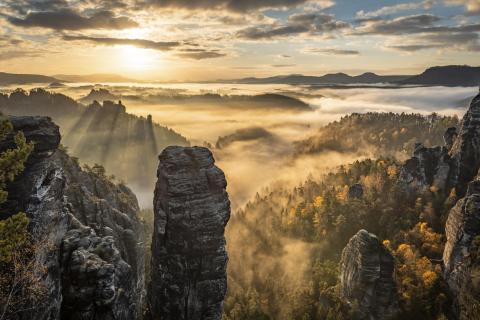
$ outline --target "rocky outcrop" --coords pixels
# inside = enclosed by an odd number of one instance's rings
[[[439,190],[446,191],[449,187],[449,180],[450,169],[452,165],[451,160],[446,147],[440,147],[440,146],[429,148],[417,143],[415,146],[414,152],[412,158],[408,159],[400,170],[399,180],[410,190],[414,190],[416,192],[422,192],[427,190],[434,186]]]
[[[396,286],[394,279],[394,260],[392,256],[375,235],[369,233],[365,230],[360,230],[357,234],[350,239],[348,245],[343,249],[340,265],[340,294],[350,305],[357,305],[362,319],[390,319],[394,317],[399,310]]]
[[[451,127],[447,129],[443,137],[446,148],[449,150],[452,148],[453,144],[458,136],[457,128],[455,127]]]
[[[59,149],[60,136],[58,127],[47,117],[11,117],[15,131],[23,131],[28,141],[33,141],[35,145],[34,151],[27,162],[24,171],[8,188],[9,196],[7,201],[0,209],[1,219],[5,218],[12,213],[22,211],[26,213],[30,219],[29,227],[34,240],[43,244],[35,257],[38,267],[36,271],[41,277],[47,296],[42,299],[44,303],[31,311],[27,311],[20,315],[20,319],[140,319],[144,293],[143,282],[144,270],[142,229],[137,214],[139,209],[135,196],[125,185],[118,185],[109,180],[99,168],[82,170],[76,160]],[[0,150],[4,150],[14,143],[10,137],[0,144]]]
[[[480,314],[480,281],[478,280],[480,276],[480,177],[477,177],[475,180],[469,183],[466,196],[457,202],[457,203],[451,210],[448,217],[445,230],[447,241],[445,247],[443,258],[445,269],[445,277],[449,286],[455,301],[454,314],[460,319],[473,319]]]
[[[174,320],[218,320],[222,318],[223,302],[226,291],[226,276],[227,256],[225,245],[224,230],[230,216],[230,204],[226,188],[226,181],[223,172],[215,165],[211,152],[205,148],[168,147],[161,153],[154,199],[154,211],[155,215],[151,267],[152,273],[148,300],[151,319]]]
[[[468,184],[476,175],[480,167],[480,95],[477,95],[472,101],[470,107],[464,116],[461,123],[460,130],[457,132],[456,128],[448,128],[444,135],[445,146],[428,148],[420,144],[416,144],[413,157],[407,160],[401,169],[399,179],[409,190],[424,191],[433,187],[437,190],[448,193],[454,188],[457,196],[462,197],[465,195]]]
[[[450,151],[450,155],[454,160],[451,177],[452,183],[456,188],[458,196],[463,197],[466,191],[468,183],[474,179],[480,167],[480,93],[472,101],[469,108],[463,118],[458,135]]]
[[[363,186],[359,183],[355,183],[349,187],[348,194],[348,199],[358,199],[362,198],[364,193]]]

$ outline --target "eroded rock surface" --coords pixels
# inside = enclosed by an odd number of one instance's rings
[[[458,201],[457,203],[451,210],[448,217],[445,230],[447,241],[445,247],[443,258],[445,269],[445,276],[455,301],[454,314],[461,319],[477,319],[480,314],[480,181],[478,176],[477,179],[469,183],[466,196]]]
[[[149,289],[149,305],[151,319],[174,320],[218,320],[222,318],[223,302],[227,289],[226,269],[228,260],[225,245],[224,230],[230,216],[230,204],[226,188],[226,181],[223,172],[215,166],[213,157],[209,149],[197,147],[190,148],[178,147],[168,147],[161,154],[154,200],[155,225],[152,246],[152,278]]]
[[[60,136],[58,127],[48,117],[11,117],[15,131],[22,130],[28,141],[36,142],[34,151],[27,161],[24,172],[8,187],[9,196],[7,201],[0,210],[1,219],[13,213],[23,211],[30,217],[30,231],[35,240],[42,244],[41,249],[37,254],[38,272],[42,274],[42,281],[47,293],[43,304],[34,309],[20,314],[19,319],[93,319],[97,320],[110,319],[141,319],[141,310],[144,293],[143,281],[144,269],[141,226],[137,217],[138,205],[135,196],[127,187],[113,183],[100,172],[82,170],[75,160],[59,149]],[[6,150],[14,142],[9,136],[6,141],[0,144],[0,151]]]
[[[480,167],[480,93],[472,101],[469,108],[464,116],[462,120],[461,127],[450,151],[450,155],[455,161],[452,171],[452,181],[457,190],[457,195],[463,197],[466,191],[468,183],[474,179]]]
[[[376,236],[364,230],[360,230],[357,234],[352,237],[347,245],[343,250],[340,265],[340,294],[349,304],[358,306],[361,318],[364,319],[390,319],[394,317],[399,310],[398,305],[398,299],[396,285],[394,279],[394,260],[392,256]]]

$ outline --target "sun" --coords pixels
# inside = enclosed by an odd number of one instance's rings
[[[154,64],[158,66],[159,60],[155,52],[151,52],[153,50],[140,48],[130,45],[123,45],[119,46],[120,52],[120,64],[122,65],[122,69],[124,69],[130,72],[144,72],[149,70]]]

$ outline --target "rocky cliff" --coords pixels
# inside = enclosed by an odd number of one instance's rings
[[[19,313],[19,319],[140,319],[144,291],[143,284],[144,268],[141,225],[137,217],[138,207],[136,198],[130,190],[123,185],[114,183],[105,176],[103,171],[94,169],[82,170],[76,160],[59,149],[60,136],[59,129],[48,117],[12,117],[11,121],[15,131],[23,131],[28,141],[33,141],[35,145],[34,152],[29,158],[24,171],[13,183],[8,186],[9,198],[0,211],[0,218],[6,218],[10,213],[24,211],[30,219],[29,227],[34,240],[42,245],[35,258],[37,265],[36,273],[40,276],[47,293],[43,304],[34,310]],[[0,151],[4,151],[13,144],[12,135],[0,144]]]
[[[365,230],[360,230],[357,234],[352,237],[343,251],[340,264],[340,294],[346,301],[350,305],[358,307],[361,319],[391,319],[399,312],[396,285],[394,279],[394,260],[392,256],[375,235],[369,233]]]
[[[445,230],[447,239],[444,252],[443,259],[445,267],[445,277],[452,293],[455,298],[454,313],[459,319],[477,319],[480,314],[480,209],[480,177],[477,177],[475,180],[469,183],[466,196],[458,202],[451,210],[448,217]]]
[[[451,177],[453,185],[456,187],[458,196],[463,196],[466,191],[468,183],[474,179],[480,167],[480,93],[472,101],[469,108],[464,116],[462,120],[461,127],[454,141],[450,151],[450,155],[454,160]]]
[[[108,171],[126,182],[137,192],[146,192],[150,195],[148,205],[151,205],[151,192],[155,183],[155,174],[157,167],[157,157],[161,150],[171,144],[187,146],[189,142],[182,136],[170,129],[154,122],[151,117],[139,117],[128,113],[125,106],[121,102],[115,103],[106,100],[101,104],[96,101],[87,106],[81,104],[69,97],[58,93],[49,92],[42,89],[34,89],[28,92],[19,89],[8,95],[0,93],[0,111],[4,114],[14,116],[34,115],[51,117],[55,123],[59,125],[62,136],[62,144],[68,148],[70,154],[80,158],[82,162],[92,165],[98,163],[104,166]]]
[[[227,255],[225,247],[224,229],[230,217],[230,204],[226,188],[226,181],[223,173],[215,164],[211,152],[205,148],[168,147],[161,153],[154,199],[154,211],[155,215],[151,266],[152,274],[148,300],[151,319],[174,320],[218,320],[222,318],[223,302],[226,291],[226,277]]]
[[[469,108],[463,118],[458,133],[456,128],[448,128],[444,135],[445,146],[427,148],[420,144],[415,145],[413,157],[407,160],[400,173],[400,180],[403,181],[408,190],[423,191],[434,187],[440,191],[449,193],[454,188],[457,196],[462,197],[465,195],[468,184],[476,175],[480,167],[480,94],[473,99]]]

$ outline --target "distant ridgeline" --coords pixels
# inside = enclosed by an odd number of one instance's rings
[[[416,143],[420,142],[427,146],[439,145],[443,143],[443,133],[450,127],[458,127],[459,119],[455,116],[442,116],[435,114],[424,116],[419,114],[373,113],[360,114],[353,113],[323,127],[314,135],[306,139],[296,142],[295,148],[297,154],[313,154],[328,151],[361,153],[368,156],[393,156],[402,159],[410,155]]]
[[[9,115],[32,115],[49,116],[60,126],[62,137],[62,144],[67,147],[73,156],[79,157],[81,161],[91,165],[97,163],[102,165],[110,172],[129,183],[132,187],[137,188],[153,187],[157,162],[157,156],[167,145],[175,145],[188,146],[189,142],[186,138],[168,128],[152,122],[151,115],[146,118],[126,113],[125,106],[107,100],[101,106],[98,101],[86,106],[62,94],[48,92],[42,89],[34,89],[28,92],[19,89],[8,95],[0,95],[0,112]]]

